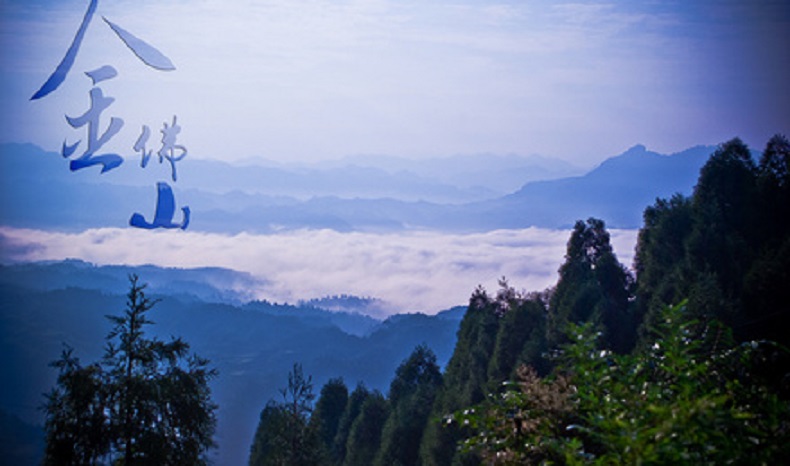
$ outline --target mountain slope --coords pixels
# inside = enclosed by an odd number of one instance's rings
[[[199,355],[208,358],[219,371],[219,377],[212,382],[213,398],[220,405],[217,438],[219,445],[217,464],[244,464],[260,410],[287,382],[287,375],[294,362],[301,363],[318,388],[332,377],[342,377],[351,388],[361,380],[370,388],[386,391],[397,366],[419,344],[426,343],[436,354],[440,364],[445,365],[453,349],[461,314],[457,309],[431,317],[419,314],[396,316],[372,328],[369,317],[325,311],[312,307],[301,307],[257,301],[244,304],[233,304],[234,296],[225,302],[204,300],[189,291],[202,286],[211,290],[214,277],[232,275],[231,271],[162,269],[151,267],[97,267],[69,260],[65,263],[29,264],[0,267],[0,379],[14,383],[0,384],[0,408],[30,424],[40,424],[42,396],[55,383],[56,371],[47,364],[58,357],[65,343],[74,347],[76,355],[86,364],[101,357],[110,323],[104,316],[123,311],[128,283],[119,283],[119,276],[126,272],[138,273],[142,281],[150,284],[150,296],[161,300],[148,315],[156,323],[147,330],[165,341],[172,335],[183,337]],[[356,326],[369,325],[365,335],[347,333],[341,328],[352,320]],[[190,277],[180,288],[168,288],[163,285],[178,282],[180,277]]]
[[[699,146],[668,156],[649,151],[639,144],[619,156],[608,159],[599,166],[584,176],[526,184],[517,192],[499,199],[471,205],[472,217],[477,216],[482,223],[500,228],[521,228],[535,225],[562,228],[571,227],[576,220],[591,217],[603,218],[611,228],[638,228],[641,224],[641,218],[644,207],[653,204],[658,197],[666,198],[676,193],[690,194],[696,182],[699,171],[715,148],[706,146]]]

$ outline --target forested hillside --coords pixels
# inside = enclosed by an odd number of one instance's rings
[[[790,300],[788,294],[790,255],[790,145],[784,136],[773,136],[757,162],[738,138],[722,144],[704,165],[692,195],[658,199],[644,211],[634,272],[617,262],[603,221],[593,218],[575,224],[556,286],[542,292],[522,293],[504,281],[494,295],[481,288],[474,291],[458,332],[456,347],[443,374],[429,349],[419,346],[398,368],[386,394],[358,387],[351,392],[342,380],[334,380],[315,393],[308,376],[295,366],[281,400],[274,398],[262,413],[249,464],[424,465],[511,464],[780,464],[790,456],[790,332]],[[294,380],[303,389],[295,397]]]
[[[454,345],[456,329],[462,316],[456,309],[433,316],[409,314],[382,321],[337,310],[349,299],[356,308],[364,301],[347,296],[330,299],[336,310],[332,312],[307,305],[293,305],[256,301],[240,304],[238,294],[224,287],[234,283],[248,283],[245,275],[222,269],[163,269],[155,267],[96,266],[78,261],[61,262],[0,266],[0,348],[4,355],[0,378],[13,382],[0,385],[0,427],[26,435],[23,441],[0,445],[3,455],[26,454],[17,464],[37,464],[32,458],[40,457],[43,437],[32,425],[41,425],[43,396],[56,382],[57,371],[48,365],[60,355],[65,344],[74,348],[74,354],[85,362],[101,360],[111,323],[104,317],[122,310],[128,275],[134,273],[147,280],[150,297],[159,301],[150,314],[150,335],[166,341],[173,335],[183,337],[199,355],[210,360],[220,374],[210,382],[214,401],[218,404],[217,448],[209,453],[217,464],[237,464],[245,462],[260,410],[276,394],[293,363],[298,361],[321,384],[342,373],[351,384],[363,380],[370,389],[385,390],[392,372],[417,344],[427,343],[439,357],[438,364],[446,364]],[[27,429],[12,427],[25,421]]]

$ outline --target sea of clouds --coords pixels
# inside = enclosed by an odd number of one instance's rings
[[[497,281],[504,276],[515,289],[529,291],[542,290],[556,283],[558,267],[562,264],[570,231],[533,228],[469,234],[451,234],[432,231],[397,233],[345,233],[328,230],[303,230],[263,235],[245,233],[230,235],[183,231],[152,231],[124,228],[103,228],[71,233],[0,227],[0,259],[3,263],[79,259],[99,265],[156,265],[164,267],[222,267],[249,273],[259,279],[257,288],[240,290],[252,298],[294,303],[299,300],[341,294],[378,298],[386,302],[389,313],[412,312],[434,313],[456,305],[464,305],[475,288],[480,284],[493,293],[498,287]],[[637,234],[637,230],[611,230],[612,243],[621,263],[631,266]]]

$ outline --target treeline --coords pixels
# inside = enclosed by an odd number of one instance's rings
[[[773,137],[756,163],[747,146],[737,139],[722,144],[702,169],[692,196],[661,199],[645,210],[635,258],[635,275],[616,260],[604,222],[593,218],[575,223],[557,285],[543,292],[521,293],[502,280],[494,296],[481,288],[474,291],[459,330],[455,351],[442,375],[429,348],[419,346],[398,368],[387,395],[358,386],[351,393],[340,378],[325,384],[314,403],[312,381],[295,365],[281,401],[273,400],[264,408],[251,451],[250,464],[406,465],[525,464],[652,464],[775,464],[790,456],[789,359],[787,348],[790,338],[790,145],[783,135]]]

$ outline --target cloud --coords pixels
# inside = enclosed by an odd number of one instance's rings
[[[379,298],[389,304],[391,312],[421,311],[431,313],[456,305],[464,305],[477,284],[494,291],[498,279],[505,276],[514,287],[528,291],[544,289],[557,281],[557,270],[562,263],[569,231],[532,228],[520,230],[501,230],[476,234],[448,234],[436,232],[417,232],[390,234],[344,233],[327,230],[307,230],[269,235],[238,234],[228,235],[175,231],[145,231],[133,229],[94,229],[76,233],[62,233],[0,227],[0,235],[3,239],[3,261],[33,261],[77,258],[98,264],[155,265],[186,268],[208,266],[219,266],[247,272],[260,279],[261,289],[239,290],[261,299],[292,302],[342,293]],[[637,233],[631,230],[612,230],[612,244],[623,263],[630,264]],[[14,245],[13,249],[5,250],[6,243]]]
[[[29,238],[22,237],[18,235],[10,235],[6,234],[4,229],[0,229],[0,263],[5,263],[23,261],[28,257],[34,256],[38,254],[43,254],[46,250],[45,246]]]

